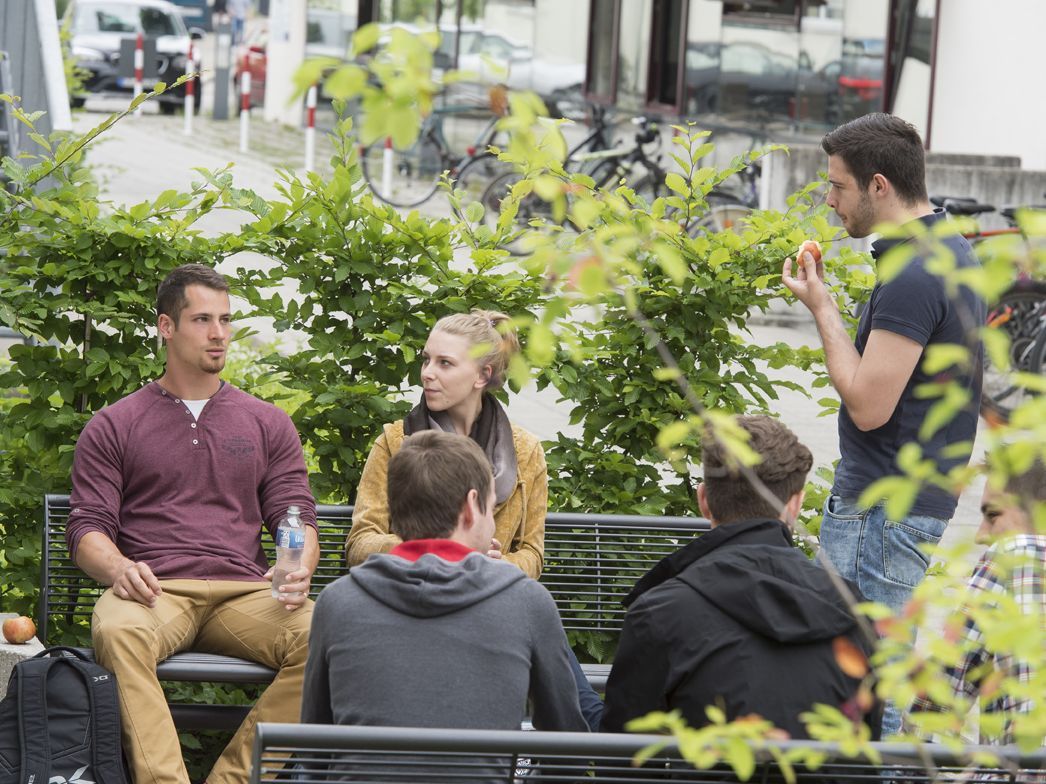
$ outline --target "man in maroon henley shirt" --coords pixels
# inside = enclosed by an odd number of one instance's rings
[[[189,784],[177,735],[154,666],[177,651],[189,649],[248,658],[279,671],[212,769],[208,784],[246,784],[255,724],[259,721],[297,722],[312,609],[307,593],[319,554],[314,501],[309,488],[300,440],[287,414],[220,380],[231,333],[231,310],[226,279],[208,267],[192,264],[176,268],[161,284],[157,296],[158,329],[168,349],[164,376],[96,414],[81,433],[75,451],[67,542],[74,561],[91,577],[110,587],[97,601],[91,625],[97,660],[116,674],[120,693],[124,745],[135,784]],[[273,532],[290,505],[297,505],[307,526],[302,568],[290,574],[281,600],[271,598],[271,571],[261,546],[262,526]]]

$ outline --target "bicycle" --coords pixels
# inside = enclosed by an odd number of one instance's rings
[[[708,130],[712,132],[705,141],[711,142],[717,133],[748,138],[744,155],[748,156],[746,165],[726,180],[716,185],[706,196],[708,210],[685,227],[687,232],[692,238],[704,233],[715,233],[738,228],[760,204],[760,190],[763,172],[762,160],[750,157],[750,152],[762,148],[769,140],[769,124],[773,116],[766,110],[756,114],[754,125],[739,126],[720,124],[709,125]]]
[[[1035,280],[1023,272],[987,311],[986,327],[1005,331],[1009,347],[1009,370],[996,367],[986,351],[983,362],[984,372],[982,386],[981,414],[990,421],[1007,421],[1015,408],[1035,394],[1024,386],[1014,383],[1013,372],[1023,372],[1036,375],[1046,373],[1046,281]],[[976,247],[987,239],[1009,235],[1024,236],[1017,222],[1017,212],[1022,209],[1046,209],[1043,205],[1023,207],[1013,206],[1000,208],[966,197],[931,196],[930,201],[950,214],[969,217],[996,212],[1007,220],[1008,226],[998,229],[978,230],[962,234]]]
[[[488,150],[498,136],[499,107],[492,95],[492,115],[463,154],[454,153],[443,131],[444,118],[449,115],[475,112],[477,107],[472,105],[455,105],[436,108],[423,122],[417,140],[406,150],[396,150],[390,138],[360,148],[360,160],[363,177],[376,197],[387,204],[402,208],[418,207],[432,197],[438,189],[444,172],[449,172],[457,187],[467,191],[466,201],[478,198],[483,192],[488,182],[508,167]]]
[[[725,187],[721,184],[713,188],[706,196],[708,210],[699,217],[688,224],[686,230],[690,237],[696,237],[705,233],[715,233],[736,229],[759,205],[759,184],[762,173],[760,161],[752,161],[736,175],[742,184],[740,189]]]
[[[611,187],[622,181],[635,183],[629,186],[649,203],[665,191],[665,171],[660,167],[659,158],[648,153],[646,148],[654,142],[660,143],[660,131],[652,118],[644,116],[632,118],[631,122],[637,126],[632,146],[616,147],[611,144],[610,133],[613,126],[608,120],[606,110],[599,106],[593,113],[593,130],[567,153],[563,171],[587,174],[592,178],[595,190]],[[501,202],[523,175],[512,170],[492,180],[481,197],[486,219],[493,227],[501,211]],[[521,225],[529,224],[534,218],[553,221],[552,206],[534,193],[522,199],[518,206],[516,222]],[[517,242],[504,246],[516,256],[521,252]],[[572,226],[569,220],[563,225]]]

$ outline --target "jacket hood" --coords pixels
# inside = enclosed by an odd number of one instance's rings
[[[469,555],[457,562],[448,561],[434,554],[423,555],[415,561],[388,554],[370,556],[363,564],[351,568],[350,576],[364,591],[377,601],[402,614],[418,618],[440,617],[469,607],[485,600],[526,578],[521,570],[510,563],[493,560],[478,552]]]
[[[826,572],[795,551],[787,527],[778,520],[747,520],[718,526],[661,561],[640,580],[625,601],[628,606],[645,592],[673,578],[680,580],[738,623],[754,632],[782,643],[797,644],[829,639],[845,634],[853,628],[855,620]]]
[[[707,559],[680,575],[680,579],[735,621],[756,633],[782,643],[803,644],[827,640],[846,634],[854,628],[855,621],[826,572],[798,553],[786,551],[777,546],[753,545],[724,550],[721,557]]]

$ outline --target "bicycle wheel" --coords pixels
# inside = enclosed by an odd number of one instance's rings
[[[1029,365],[1029,372],[1036,375],[1046,376],[1046,328],[1041,328],[1031,350],[1031,357]]]
[[[664,175],[651,170],[640,178],[633,186],[630,182],[630,186],[635,194],[645,200],[648,205],[652,205],[657,198],[664,195],[666,187],[664,181]]]
[[[488,152],[467,159],[461,164],[456,174],[452,174],[455,181],[455,188],[465,191],[463,205],[482,199],[483,195],[489,186],[494,180],[511,172],[511,165],[500,160],[493,154]]]
[[[390,205],[403,208],[415,207],[425,202],[436,192],[443,172],[448,166],[440,146],[429,134],[418,138],[412,146],[405,150],[398,150],[382,141],[374,143],[364,149],[361,155],[362,174],[375,196]]]
[[[508,171],[492,180],[480,198],[485,210],[484,219],[490,228],[495,229],[501,212],[502,200],[508,196],[514,184],[522,178],[517,171]],[[520,200],[514,222],[514,228],[519,229],[528,226],[531,219],[540,218],[550,223],[553,219],[550,205],[534,193],[530,193]],[[501,246],[513,255],[524,255],[522,238]],[[533,231],[539,231],[534,227]]]
[[[751,213],[751,209],[743,204],[731,202],[723,202],[721,203],[711,203],[707,212],[687,227],[687,233],[692,237],[696,237],[702,234],[729,231],[741,231],[744,222]]]
[[[601,161],[591,172],[589,176],[593,179],[596,189],[615,190],[619,187],[620,180],[624,177],[624,173],[620,167],[618,159],[614,158]]]
[[[987,324],[988,328],[1003,330],[1009,340],[1010,369],[1002,369],[993,364],[985,351],[981,411],[986,419],[1007,421],[1013,410],[1031,397],[1034,393],[1014,383],[1012,375],[1014,371],[1041,373],[1046,342],[1046,283],[1035,281],[1020,281],[1003,293],[996,304],[988,310]]]

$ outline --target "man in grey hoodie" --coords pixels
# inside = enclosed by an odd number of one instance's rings
[[[568,657],[568,644],[555,604],[546,589],[515,566],[486,556],[494,530],[494,483],[489,463],[481,448],[467,437],[439,431],[423,431],[409,437],[388,465],[389,528],[404,541],[387,554],[375,554],[324,590],[315,604],[302,700],[302,723],[489,729],[520,729],[530,696],[532,722],[537,729],[587,731]]]

